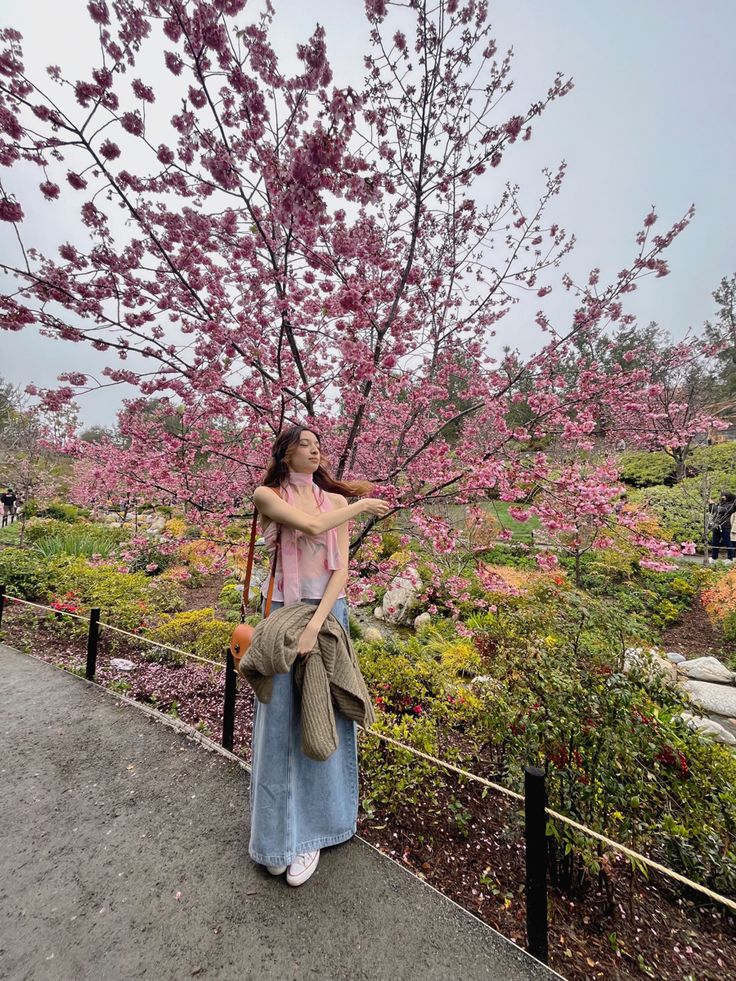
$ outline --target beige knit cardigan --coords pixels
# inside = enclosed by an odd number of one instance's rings
[[[297,644],[301,634],[314,614],[315,606],[296,602],[276,610],[255,627],[252,642],[239,664],[239,672],[252,686],[259,701],[267,704],[271,699],[273,674],[289,673],[296,660],[295,682],[301,693],[302,752],[311,759],[324,762],[338,746],[333,704],[346,717],[366,727],[373,725],[375,717],[370,697],[348,635],[341,624],[330,614],[320,630],[315,649],[306,659],[297,657]]]

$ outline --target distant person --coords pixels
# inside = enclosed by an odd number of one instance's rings
[[[0,504],[2,504],[2,527],[12,523],[15,517],[17,508],[17,496],[11,487],[8,487],[0,497]]]
[[[709,560],[711,564],[719,559],[720,548],[726,548],[727,561],[733,562],[735,550],[731,536],[731,521],[736,511],[736,495],[729,492],[722,492],[717,503],[711,504],[711,514],[709,522],[709,528],[711,532],[711,556]]]

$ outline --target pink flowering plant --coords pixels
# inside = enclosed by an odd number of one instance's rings
[[[536,192],[508,183],[490,194],[488,176],[523,152],[539,121],[573,86],[559,74],[529,103],[508,114],[502,97],[512,86],[512,56],[499,51],[484,4],[440,0],[435,5],[366,3],[365,81],[357,90],[334,77],[323,27],[297,47],[297,68],[286,72],[280,59],[271,5],[246,6],[245,0],[144,0],[119,4],[88,3],[99,46],[82,75],[52,64],[43,78],[33,76],[24,64],[24,41],[12,27],[0,32],[0,219],[14,225],[19,247],[0,266],[19,288],[1,298],[3,329],[32,330],[103,352],[108,360],[101,379],[70,369],[53,390],[34,390],[44,407],[60,412],[75,396],[103,385],[128,384],[134,391],[121,413],[117,436],[92,445],[65,435],[59,442],[85,463],[84,495],[181,505],[191,520],[238,513],[265,464],[272,434],[291,421],[306,421],[321,430],[325,455],[338,477],[369,476],[394,506],[416,511],[428,531],[430,505],[451,500],[463,505],[493,494],[519,502],[532,484],[554,483],[547,460],[527,456],[528,445],[586,446],[594,433],[634,434],[641,445],[674,445],[712,422],[704,411],[684,418],[677,392],[667,394],[667,426],[660,426],[663,391],[649,371],[628,361],[603,371],[580,353],[608,330],[634,323],[625,301],[643,278],[667,276],[667,249],[690,221],[692,210],[660,230],[654,209],[645,214],[626,263],[606,284],[597,268],[579,283],[559,270],[574,241],[549,213],[564,187],[565,165],[548,170]],[[536,354],[494,356],[489,349],[522,296],[534,298],[528,318],[538,332]],[[68,236],[65,223],[43,222],[58,241],[44,249],[28,237],[26,214],[53,215],[62,202],[80,216],[76,235]],[[573,299],[570,318],[555,323],[547,298],[556,291]],[[167,85],[155,87],[144,73],[153,58],[167,73]],[[353,553],[376,524],[368,520],[354,531]],[[579,492],[594,506],[599,494],[595,482],[583,482]],[[453,548],[453,534],[436,529],[438,549]],[[15,175],[20,167],[38,179],[24,190]]]

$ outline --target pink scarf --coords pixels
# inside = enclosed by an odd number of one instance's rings
[[[276,536],[280,531],[279,547],[282,584],[283,601],[285,605],[301,601],[301,594],[297,547],[299,538],[303,533],[295,528],[271,522],[264,534],[273,560],[273,550],[275,546]],[[287,479],[281,486],[282,498],[294,507],[293,486],[308,486],[312,488],[319,510],[323,512],[333,510],[333,505],[323,490],[313,482],[312,475],[290,471]],[[328,570],[332,572],[343,568],[343,563],[339,548],[337,529],[326,531],[327,561]]]

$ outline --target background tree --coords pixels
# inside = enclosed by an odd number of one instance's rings
[[[0,485],[12,487],[20,502],[20,541],[23,545],[27,516],[38,504],[47,502],[66,491],[71,470],[68,459],[54,448],[63,443],[64,435],[73,430],[76,424],[76,408],[68,405],[62,412],[46,413],[30,404],[30,399],[22,395],[13,387],[0,381]]]

